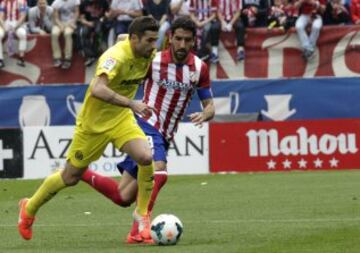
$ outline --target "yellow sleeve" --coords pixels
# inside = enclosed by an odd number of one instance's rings
[[[102,74],[106,74],[108,78],[109,82],[110,81],[115,77],[118,72],[119,74],[120,64],[120,63],[118,59],[113,56],[112,57],[111,50],[110,50],[106,52],[99,58],[99,60],[96,69],[95,75],[98,76],[99,76]]]

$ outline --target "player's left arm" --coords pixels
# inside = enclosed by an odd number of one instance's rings
[[[215,109],[212,97],[207,99],[201,100],[202,108],[203,106],[203,111],[201,112],[196,112],[189,115],[190,118],[192,123],[196,126],[202,126],[202,123],[210,120],[214,117],[215,113]]]
[[[214,116],[215,112],[215,109],[213,99],[213,95],[210,84],[210,77],[207,65],[203,62],[202,63],[201,69],[200,71],[200,75],[197,92],[199,98],[200,98],[203,110],[201,111],[203,112],[196,112],[189,115],[191,122],[196,125],[194,126],[199,126],[201,127],[203,122],[211,120]]]

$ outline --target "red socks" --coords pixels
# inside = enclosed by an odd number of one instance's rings
[[[88,184],[93,188],[104,195],[106,197],[113,201],[116,204],[122,206],[129,206],[124,204],[121,198],[118,187],[118,182],[114,179],[110,177],[104,176],[101,175],[97,173],[90,169],[88,169],[83,173],[82,178],[82,180]]]
[[[151,213],[153,209],[157,196],[162,187],[164,186],[167,181],[167,176],[168,178],[167,171],[155,171],[154,174],[154,186],[150,201],[148,207],[148,212]]]

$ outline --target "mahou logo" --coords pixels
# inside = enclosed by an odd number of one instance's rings
[[[330,120],[309,120],[299,121],[265,122],[214,123],[210,125],[210,158],[211,172],[231,171],[269,171],[300,170],[355,169],[360,168],[360,158],[359,154],[360,138],[360,119],[332,119]]]
[[[279,133],[277,129],[273,129],[267,130],[263,129],[255,130],[251,130],[246,133],[249,143],[249,157],[261,157],[285,155],[287,156],[310,155],[331,155],[336,153],[345,154],[353,154],[357,153],[358,149],[356,142],[356,133],[341,133],[337,135],[325,134],[319,135],[313,134],[309,134],[307,128],[301,127],[297,129],[296,134],[286,136],[282,138],[279,137]]]

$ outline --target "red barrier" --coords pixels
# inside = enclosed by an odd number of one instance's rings
[[[227,172],[234,171],[238,172],[253,171],[271,171],[304,170],[345,169],[360,168],[360,158],[359,154],[360,140],[360,119],[344,120],[295,121],[281,122],[232,123],[211,123],[209,127],[210,172]]]
[[[235,38],[232,34],[222,34],[220,48],[220,63],[217,65],[216,74],[217,78],[264,78],[297,77],[334,76],[340,77],[355,76],[360,76],[360,61],[353,61],[360,56],[360,26],[326,26],[322,28],[317,44],[315,56],[312,60],[306,61],[302,56],[302,50],[296,33],[293,27],[288,33],[281,30],[255,29],[247,29],[245,44],[245,51],[246,57],[244,63],[237,63],[235,60],[236,55]]]
[[[233,33],[222,33],[219,48],[220,61],[217,65],[211,64],[210,68],[211,78],[216,79],[269,78],[296,77],[334,76],[341,77],[360,76],[360,61],[356,61],[360,54],[360,26],[330,26],[322,28],[317,45],[315,57],[310,61],[305,61],[302,56],[301,47],[297,35],[293,29],[286,33],[279,30],[268,30],[264,28],[254,29],[248,29],[245,42],[246,59],[242,62],[236,62],[236,52],[235,37]],[[15,84],[81,83],[85,83],[85,70],[89,71],[88,76],[92,76],[93,68],[85,69],[82,58],[75,52],[72,66],[68,71],[52,67],[51,45],[49,36],[29,36],[29,51],[25,57],[27,67],[23,68],[16,65],[16,58],[5,58],[6,67],[0,71],[0,85]]]

